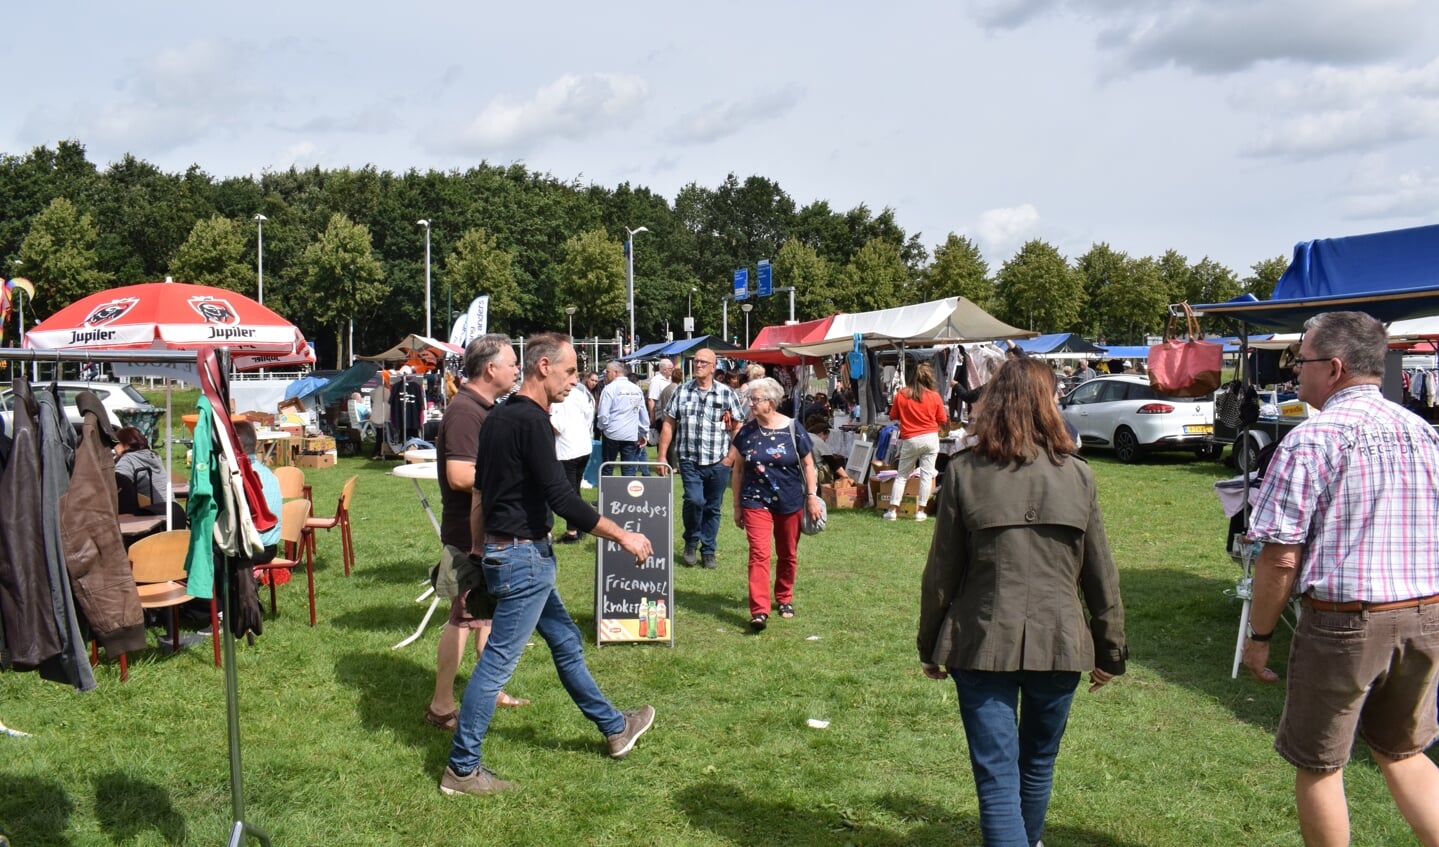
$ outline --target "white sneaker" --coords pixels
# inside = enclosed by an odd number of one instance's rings
[[[927,513],[924,511],[918,511],[914,518],[916,522],[923,522],[927,520]]]
[[[897,521],[897,510],[891,509],[882,514],[882,519],[886,521]]]
[[[595,486],[591,484],[586,480],[582,479],[580,485],[581,489],[593,489]]]

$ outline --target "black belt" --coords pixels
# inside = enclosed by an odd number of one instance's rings
[[[551,539],[548,535],[544,538],[534,539],[513,536],[495,533],[486,533],[483,541],[487,544],[493,544],[501,546],[515,546],[540,543],[549,543]]]

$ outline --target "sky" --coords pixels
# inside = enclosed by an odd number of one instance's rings
[[[101,168],[128,152],[173,173],[195,164],[217,178],[299,167],[445,170],[514,162],[569,182],[644,186],[670,199],[688,183],[714,188],[730,173],[773,179],[799,206],[825,199],[834,210],[891,208],[899,224],[932,251],[952,232],[973,239],[995,271],[1028,239],[1044,239],[1073,260],[1099,241],[1138,258],[1176,249],[1194,263],[1207,256],[1246,276],[1255,262],[1291,254],[1295,242],[1439,222],[1439,7],[1431,0],[995,0],[925,2],[515,3],[296,0],[235,3],[83,2],[15,5],[6,11],[6,73],[0,84],[0,152],[16,154],[75,138]]]

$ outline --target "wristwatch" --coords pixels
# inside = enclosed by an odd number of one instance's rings
[[[1274,629],[1267,633],[1259,633],[1250,628],[1249,639],[1256,642],[1265,643],[1269,642],[1272,638],[1274,634]]]

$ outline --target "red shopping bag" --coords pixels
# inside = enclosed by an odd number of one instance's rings
[[[1178,397],[1196,397],[1206,395],[1216,390],[1221,383],[1222,357],[1222,344],[1204,341],[1196,318],[1187,302],[1182,304],[1186,315],[1187,336],[1184,340],[1177,337],[1177,318],[1171,315],[1167,325],[1163,343],[1150,347],[1149,372],[1151,385],[1162,394]]]

